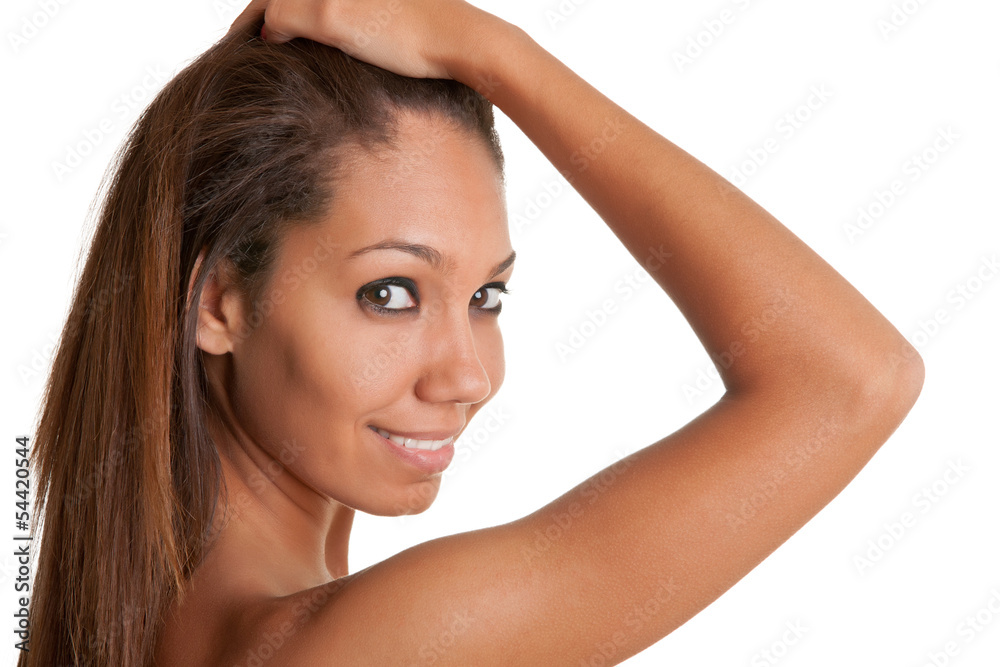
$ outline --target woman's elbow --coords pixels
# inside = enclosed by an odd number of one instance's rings
[[[864,364],[858,364],[853,371],[853,384],[855,391],[851,393],[848,409],[876,430],[883,431],[886,438],[897,428],[915,404],[922,390],[925,372],[923,360],[915,348],[900,335],[897,341],[887,347],[867,354]]]

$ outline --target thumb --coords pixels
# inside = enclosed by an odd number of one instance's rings
[[[260,23],[263,19],[268,0],[252,0],[242,12],[236,18],[227,32],[227,36],[235,32],[250,30],[253,25]]]
[[[288,41],[292,38],[268,27],[265,20],[265,24],[261,26],[260,35],[261,39],[268,43],[275,44],[283,43]]]

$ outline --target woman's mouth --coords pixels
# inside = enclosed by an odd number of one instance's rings
[[[433,452],[455,441],[455,436],[450,436],[442,440],[423,440],[416,438],[409,438],[405,436],[396,434],[376,426],[369,425],[368,427],[383,437],[409,449],[428,449]]]
[[[432,475],[442,473],[452,461],[455,451],[453,444],[455,436],[451,436],[440,440],[430,440],[410,438],[396,434],[374,426],[368,425],[382,443],[396,456],[425,473]]]
[[[370,425],[370,427],[383,437],[399,445],[409,449],[417,449],[435,451],[454,442],[454,435],[442,440],[418,439],[410,438],[392,433],[386,430]]]

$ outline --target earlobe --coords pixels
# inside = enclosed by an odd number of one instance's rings
[[[233,351],[233,345],[241,314],[239,310],[239,299],[234,297],[236,293],[236,287],[230,279],[230,272],[226,270],[224,259],[208,273],[204,282],[198,301],[196,345],[201,349],[211,354],[220,355]],[[203,248],[195,262],[188,288],[188,303],[194,298],[193,287],[205,254]]]

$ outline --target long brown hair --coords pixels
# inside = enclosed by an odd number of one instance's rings
[[[503,177],[503,158],[495,131],[492,105],[479,93],[456,81],[406,78],[353,59],[337,49],[300,39],[273,46],[258,39],[260,23],[226,37],[190,64],[166,86],[140,117],[118,155],[46,387],[31,460],[41,510],[32,517],[40,546],[30,605],[30,652],[22,652],[18,666],[86,665],[149,666],[164,614],[211,546],[222,485],[219,457],[205,425],[208,397],[206,377],[196,343],[197,305],[206,276],[223,261],[234,267],[248,305],[256,316],[283,230],[318,219],[335,200],[336,170],[343,146],[392,145],[395,113],[404,109],[440,113],[485,141]],[[188,286],[201,250],[205,252],[188,299]]]

